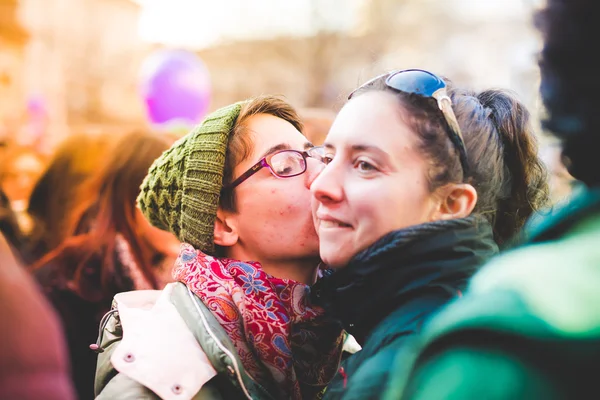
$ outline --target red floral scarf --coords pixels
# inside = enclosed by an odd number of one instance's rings
[[[334,376],[340,361],[343,343],[343,334],[339,325],[323,316],[323,310],[308,303],[309,286],[291,280],[272,277],[263,271],[259,263],[214,258],[194,249],[191,245],[183,244],[173,274],[175,280],[185,283],[206,305],[224,328],[237,350],[245,369],[254,380],[266,387],[276,386],[277,398],[296,399],[315,398]]]

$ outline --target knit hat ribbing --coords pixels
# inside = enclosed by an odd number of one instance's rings
[[[175,143],[153,163],[141,186],[141,191],[137,200],[140,209],[153,226],[172,232],[180,241],[188,243],[207,254],[214,254],[214,227],[222,185],[226,154],[229,136],[244,103],[242,102],[219,109],[208,116],[201,124]]]

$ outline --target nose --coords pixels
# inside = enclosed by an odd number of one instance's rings
[[[342,177],[338,167],[334,161],[331,163],[323,166],[319,174],[314,178],[310,187],[313,197],[322,203],[333,203],[341,201],[344,195]]]
[[[313,182],[325,167],[324,163],[316,159],[312,158],[307,158],[306,163],[307,161],[305,176],[305,185],[309,190]]]

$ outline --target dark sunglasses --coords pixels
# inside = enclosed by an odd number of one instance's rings
[[[414,94],[427,98],[431,98],[435,99],[447,125],[447,131],[450,139],[458,152],[464,176],[467,177],[469,172],[465,143],[457,120],[452,108],[452,103],[450,98],[447,94],[445,82],[435,74],[424,70],[416,69],[407,69],[384,74],[376,77],[368,81],[352,92],[348,97],[349,100],[360,89],[368,86],[382,77],[387,76],[385,83],[389,88],[403,93]]]

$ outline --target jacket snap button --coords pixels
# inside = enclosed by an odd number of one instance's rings
[[[235,369],[234,371],[233,367],[229,366],[227,366],[227,369],[230,376],[234,376],[235,374]]]
[[[182,385],[176,384],[172,386],[172,392],[175,394],[181,394],[183,391]]]
[[[127,353],[124,357],[124,359],[125,361],[130,363],[135,361],[135,356],[133,354],[129,353]]]

